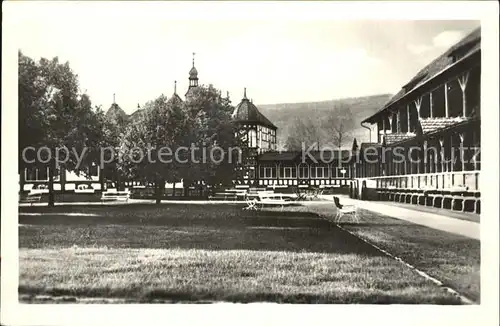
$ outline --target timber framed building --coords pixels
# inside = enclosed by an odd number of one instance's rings
[[[354,180],[351,196],[363,199],[389,200],[463,211],[480,213],[480,127],[481,43],[481,32],[479,27],[424,68],[385,105],[377,112],[363,121],[375,126],[377,133],[377,142],[353,148],[357,156],[354,166]]]

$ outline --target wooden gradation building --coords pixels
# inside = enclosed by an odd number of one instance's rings
[[[387,200],[480,213],[480,137],[481,105],[480,101],[481,75],[481,31],[479,27],[445,52],[420,71],[385,105],[377,112],[363,121],[376,128],[377,137],[376,142],[355,147],[356,161],[353,165],[355,179],[351,195],[356,198]]]

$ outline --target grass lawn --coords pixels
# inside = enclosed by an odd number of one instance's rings
[[[331,214],[331,205],[320,204],[316,207],[312,203],[304,207],[292,207],[283,212],[276,210],[253,212],[242,211],[239,205],[192,205],[186,204],[95,206],[23,207],[19,218],[20,268],[19,292],[24,301],[33,302],[35,295],[126,299],[132,302],[152,302],[227,301],[240,302],[263,301],[305,303],[424,303],[459,304],[458,299],[399,263],[317,215]],[[356,226],[368,230],[373,227]],[[381,222],[375,217],[374,224]]]
[[[480,241],[462,236],[434,229],[360,209],[359,214],[361,223],[357,224],[345,223],[341,226],[350,231],[409,263],[437,279],[478,303],[480,299]],[[315,212],[319,215],[330,219],[334,217],[328,205],[320,204],[311,204],[306,208],[300,208],[295,210],[306,210],[310,212]]]

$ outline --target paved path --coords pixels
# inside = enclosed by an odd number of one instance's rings
[[[342,204],[351,205],[356,205],[360,208],[384,215],[399,219],[408,221],[417,224],[444,231],[453,233],[480,240],[480,223],[462,220],[432,213],[419,211],[416,209],[406,208],[389,205],[387,205],[382,202],[362,201],[352,199],[348,197],[340,196]],[[332,196],[328,196],[328,200],[332,200]]]

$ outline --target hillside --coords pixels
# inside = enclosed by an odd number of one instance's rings
[[[356,137],[359,143],[369,141],[369,135],[368,130],[360,126],[360,122],[374,113],[390,100],[393,95],[385,94],[353,98],[349,98],[325,101],[297,103],[267,104],[263,105],[257,105],[258,109],[274,124],[278,127],[278,143],[285,143],[289,133],[289,127],[297,116],[300,119],[311,119],[319,129],[320,122],[327,116],[335,113],[336,108],[343,107],[349,108],[353,117],[355,127],[350,138],[347,142],[352,142],[352,137]],[[138,110],[128,116],[116,103],[109,108],[106,114],[109,118],[116,120],[135,121],[140,117],[144,110]],[[372,140],[376,136],[372,132]],[[323,142],[330,141],[326,139],[322,139]]]
[[[309,118],[317,122],[321,121],[323,117],[333,113],[336,107],[345,106],[351,109],[355,127],[353,131],[353,137],[357,137],[358,142],[369,142],[369,135],[368,130],[360,126],[361,121],[377,111],[393,96],[389,94],[382,94],[378,95],[316,102],[298,103],[271,104],[257,105],[260,111],[274,123],[278,128],[278,142],[285,142],[288,137],[288,128],[293,122],[295,117],[302,118]]]

